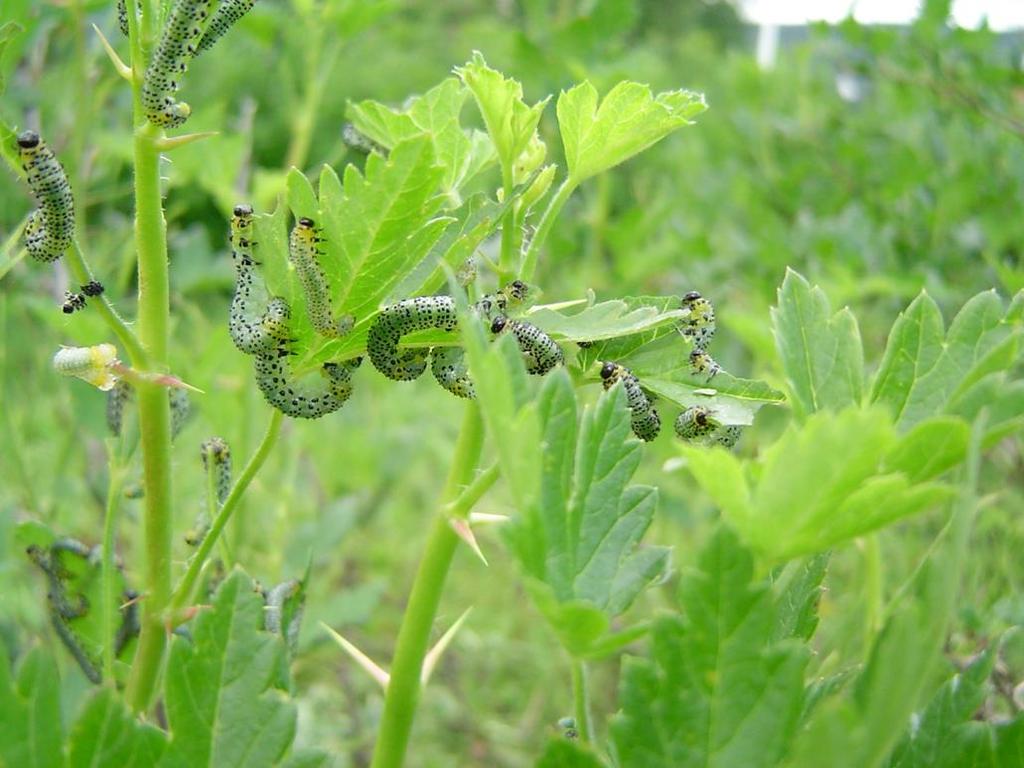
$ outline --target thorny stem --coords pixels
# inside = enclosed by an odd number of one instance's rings
[[[186,605],[190,599],[196,582],[203,567],[213,548],[254,477],[262,466],[276,442],[283,419],[282,413],[274,408],[265,433],[257,449],[232,488],[227,498],[214,519],[208,532],[202,541],[197,551],[190,561],[185,575],[177,586],[171,601],[171,612],[177,611]]]
[[[139,382],[137,386],[145,503],[143,519],[145,588],[139,642],[126,690],[126,702],[137,713],[147,710],[153,697],[161,669],[166,642],[164,616],[171,594],[171,551],[173,518],[171,468],[171,439],[169,397],[165,388],[154,384]],[[134,23],[133,14],[129,13],[131,60],[133,71],[133,148],[135,200],[135,245],[138,258],[138,336],[146,355],[147,372],[166,373],[169,342],[169,284],[166,230],[160,184],[160,155],[157,145],[164,132],[147,121],[141,102],[142,72],[145,66],[143,51],[155,28],[156,0],[141,0],[141,25]]]
[[[419,699],[421,671],[437,609],[447,576],[459,539],[450,526],[443,505],[435,516],[424,554],[418,569],[397,640],[381,723],[371,768],[398,768],[402,765]],[[442,497],[442,502],[452,499],[472,478],[478,466],[483,444],[483,427],[478,405],[471,401],[467,406],[453,461]]]
[[[116,310],[105,294],[89,299],[90,305],[95,307],[100,316],[126,349],[133,366],[146,368],[147,355],[138,338]],[[66,255],[66,262],[73,277],[83,285],[93,280],[94,276],[76,239]]]
[[[114,685],[114,675],[116,620],[117,607],[120,601],[116,589],[115,540],[117,527],[116,520],[125,476],[124,469],[112,440],[108,440],[108,468],[109,476],[104,520],[101,571],[101,579],[103,587],[102,617],[103,633],[103,679],[109,685]]]

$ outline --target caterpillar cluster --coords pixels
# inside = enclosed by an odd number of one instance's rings
[[[294,340],[291,329],[291,308],[283,297],[270,297],[262,280],[256,275],[255,242],[252,238],[253,210],[250,205],[239,205],[234,208],[230,229],[232,256],[236,272],[236,287],[229,315],[229,330],[233,342],[240,351],[253,356],[257,384],[268,403],[290,417],[314,419],[340,409],[352,394],[351,374],[361,364],[361,358],[325,363],[318,370],[299,376],[292,368],[290,346]],[[333,321],[326,284],[317,261],[316,245],[319,241],[313,220],[301,218],[289,238],[290,254],[306,294],[311,318],[330,319],[330,335],[338,336],[351,325],[351,320]]]
[[[691,406],[679,414],[674,425],[676,436],[685,441],[701,441],[707,444],[716,444],[726,448],[733,447],[742,435],[743,427],[738,425],[724,425],[714,417],[714,411],[704,406]]]
[[[77,623],[86,617],[90,609],[90,601],[84,592],[77,588],[75,571],[68,567],[67,558],[78,560],[76,570],[98,568],[99,548],[92,549],[74,539],[59,539],[48,547],[32,545],[25,550],[32,562],[40,568],[46,577],[48,610],[55,632],[89,680],[96,685],[102,682],[101,666],[95,642],[91,642],[78,632]],[[114,639],[114,656],[119,656],[130,640],[139,633],[139,624],[135,600],[137,593],[127,589],[123,592],[124,604],[121,610],[121,621]]]
[[[230,492],[232,483],[232,466],[230,449],[226,441],[219,437],[212,437],[201,443],[200,456],[208,484],[215,490],[215,500],[217,509],[223,506]],[[208,507],[204,503],[194,525],[184,536],[186,543],[192,546],[198,546],[209,531],[211,521]]]
[[[367,350],[372,363],[379,371],[392,380],[407,381],[418,378],[426,369],[428,360],[432,359],[431,370],[438,384],[456,396],[471,399],[476,395],[465,364],[463,349],[456,347],[445,347],[400,349],[401,337],[416,331],[433,329],[451,332],[457,328],[457,317],[454,299],[449,296],[432,296],[407,299],[385,307],[379,314],[369,332]],[[564,361],[562,350],[549,336],[532,324],[504,316],[510,306],[523,302],[527,298],[529,287],[517,279],[493,294],[485,295],[471,307],[475,313],[489,320],[492,333],[510,332],[515,337],[530,373],[544,375]]]
[[[626,367],[610,361],[603,363],[600,373],[604,389],[607,390],[620,381],[626,393],[627,404],[631,413],[631,424],[634,434],[643,441],[653,441],[660,432],[661,424],[660,417],[651,399],[643,390],[637,377]]]
[[[26,175],[26,181],[39,207],[30,214],[25,229],[25,245],[31,257],[40,262],[52,262],[61,257],[72,244],[75,226],[75,214],[73,194],[65,170],[52,151],[36,132],[27,130],[18,135],[17,142],[20,163]]]

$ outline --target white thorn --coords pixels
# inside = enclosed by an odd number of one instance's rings
[[[421,672],[421,684],[425,687],[442,655],[471,612],[472,607],[466,609],[450,628],[446,631],[433,647],[428,652],[425,657]]]
[[[389,674],[359,649],[325,623],[321,621],[321,626],[326,629],[339,646],[386,691],[389,683]]]

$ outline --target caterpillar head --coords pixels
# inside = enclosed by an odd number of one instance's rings
[[[490,329],[493,334],[499,334],[504,330],[508,322],[505,316],[500,315],[495,317],[491,324]]]
[[[233,208],[233,213],[236,218],[243,219],[253,216],[254,210],[250,204],[238,204]]]
[[[614,376],[618,365],[612,362],[605,362],[602,366],[600,373],[601,378],[606,381]]]
[[[691,291],[682,296],[682,304],[686,305],[701,299],[702,298],[701,294],[697,291]]]
[[[17,136],[17,144],[22,149],[35,149],[40,143],[40,138],[39,134],[31,130],[26,130]]]
[[[311,229],[315,228],[315,222],[311,219],[306,217],[302,217],[297,222],[299,226],[305,229]]]

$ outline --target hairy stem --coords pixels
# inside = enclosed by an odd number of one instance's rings
[[[102,595],[103,656],[102,661],[103,680],[109,685],[114,685],[115,640],[117,607],[120,601],[116,588],[115,541],[117,515],[124,481],[124,468],[118,456],[113,440],[108,440],[108,468],[109,476],[104,521],[101,569]]]
[[[588,693],[588,675],[584,660],[573,658],[571,665],[571,671],[576,728],[582,741],[588,743],[592,741],[591,720]]]
[[[527,282],[532,281],[539,253],[547,239],[554,223],[566,202],[578,185],[578,183],[568,176],[548,203],[525,255],[520,273],[520,278]]]
[[[443,493],[441,510],[435,516],[424,554],[419,566],[399,633],[379,732],[371,766],[375,768],[398,768],[402,765],[419,699],[421,671],[437,609],[458,540],[444,511],[444,503],[456,497],[460,488],[469,483],[477,469],[482,449],[483,427],[477,403],[471,402],[467,406],[453,461]]]
[[[281,412],[274,409],[265,433],[256,451],[249,461],[233,486],[226,500],[213,519],[209,531],[203,539],[197,551],[190,561],[185,575],[176,587],[171,603],[171,611],[177,611],[186,605],[191,598],[194,587],[205,563],[249,485],[265,461],[277,440],[283,419]]]
[[[94,306],[97,312],[128,352],[132,365],[139,368],[146,368],[148,357],[137,336],[118,313],[105,294],[89,299],[90,306]],[[83,285],[93,280],[94,276],[76,239],[66,255],[66,262],[70,272],[76,281]]]

